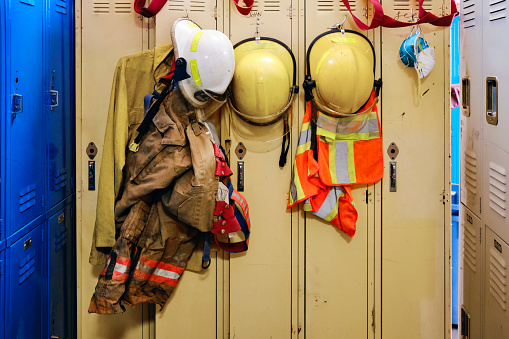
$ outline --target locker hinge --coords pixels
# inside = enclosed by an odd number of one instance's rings
[[[3,274],[3,262],[4,261],[0,260],[0,278]]]
[[[3,219],[0,219],[0,235],[4,234],[4,226]]]
[[[44,202],[45,199],[43,194],[41,197],[41,207],[44,208],[45,204],[45,200]]]
[[[444,205],[447,202],[449,202],[449,196],[450,194],[444,190],[442,193],[441,203],[442,202]]]
[[[483,230],[479,229],[479,241],[481,245],[482,243],[482,231]]]
[[[217,21],[218,15],[217,6],[214,6],[214,17]]]
[[[481,214],[482,206],[482,199],[483,198],[479,197],[479,214]]]
[[[294,17],[295,16],[294,11],[295,13],[295,10],[293,6],[289,6],[288,11],[288,15],[290,18],[290,19]]]
[[[41,242],[44,243],[44,232],[45,228],[43,227],[41,230]]]
[[[70,185],[71,186],[71,190],[75,189],[74,188],[74,178],[71,178]]]

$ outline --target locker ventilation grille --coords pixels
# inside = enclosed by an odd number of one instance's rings
[[[280,1],[278,0],[265,0],[264,5],[264,11],[269,12],[279,12],[280,10]]]
[[[33,184],[28,186],[21,190],[19,194],[20,196],[19,202],[20,206],[19,208],[19,212],[23,212],[35,205],[36,197],[36,184]]]
[[[180,12],[181,11],[185,11],[184,1],[182,0],[170,0],[166,3],[168,3],[168,10],[173,12],[174,11]]]
[[[93,13],[96,14],[105,14],[109,13],[109,2],[107,1],[94,1],[93,6]]]
[[[349,0],[350,8],[352,11],[353,13],[356,9],[356,0]],[[345,5],[344,5],[342,1],[340,1],[340,6],[339,4],[340,11],[348,11],[348,10]]]
[[[473,151],[465,150],[465,155],[464,159],[465,163],[464,165],[465,169],[465,185],[466,189],[475,195],[477,192],[477,162],[476,155]]]
[[[464,226],[463,249],[463,258],[464,262],[471,268],[474,273],[476,272],[477,260],[477,233],[472,225],[465,223]]]
[[[318,0],[317,3],[317,10],[322,12],[325,11],[325,12],[330,11],[334,11],[334,6],[335,2],[332,0]],[[346,6],[345,9],[346,11]]]
[[[21,260],[19,264],[19,284],[23,283],[35,270],[35,252],[31,252],[33,253],[30,253]]]
[[[495,248],[490,248],[490,293],[500,305],[505,312],[506,308],[506,300],[507,286],[506,267],[506,263]]]
[[[253,12],[254,12],[258,11],[259,7],[258,1],[255,0],[253,4],[252,11]]]
[[[57,0],[56,3],[56,12],[63,14],[67,14],[67,0]]]
[[[489,205],[491,209],[492,209],[500,215],[505,218],[506,216],[506,194],[507,190],[506,183],[506,170],[502,167],[491,162],[490,163],[489,193]]]
[[[114,5],[115,9],[115,13],[124,14],[132,13],[131,12],[131,3],[128,1],[116,1]]]
[[[64,168],[55,173],[54,182],[54,191],[57,191],[65,187],[67,183],[67,170]]]
[[[394,0],[394,10],[397,11],[410,11],[411,6],[410,4],[410,0]]]
[[[432,9],[432,0],[424,0],[423,3],[423,8],[427,11],[431,11]]]
[[[205,12],[206,7],[205,2],[206,1],[190,1],[190,5],[189,7],[191,12]]]
[[[67,236],[67,230],[64,226],[57,231],[55,238],[55,252],[59,250],[66,244]]]
[[[462,11],[461,15],[464,27],[465,28],[470,28],[475,26],[475,0],[463,0],[461,5]]]
[[[494,21],[502,19],[506,17],[506,0],[490,0],[490,21]]]

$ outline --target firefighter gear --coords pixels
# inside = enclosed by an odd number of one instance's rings
[[[187,72],[191,77],[180,82],[179,85],[186,100],[195,107],[204,107],[212,99],[217,100],[226,90],[233,77],[235,62],[233,47],[227,36],[220,32],[215,30],[202,30],[197,24],[186,18],[182,18],[175,21],[172,27],[171,33],[171,37],[175,51],[175,59],[182,58],[186,60],[187,64]]]
[[[174,91],[163,103],[153,120],[153,123],[141,142],[138,152],[129,152],[126,164],[123,189],[115,207],[116,221],[122,224],[119,237],[112,249],[109,260],[101,275],[89,308],[89,312],[104,313],[123,313],[122,300],[131,305],[141,302],[151,302],[163,306],[173,291],[184,269],[200,238],[200,231],[209,231],[213,228],[216,197],[220,176],[231,172],[226,167],[218,164],[224,163],[224,156],[217,152],[209,128],[194,118],[196,112],[187,110],[180,99],[178,91]],[[175,218],[172,203],[173,185],[183,181],[187,190],[186,209],[177,210],[176,216],[190,222],[190,226]],[[196,185],[197,191],[185,184],[189,181]],[[216,176],[218,166],[222,173]]]
[[[312,42],[307,52],[308,60],[307,66],[308,72],[304,86],[306,93],[307,106],[300,134],[287,207],[289,208],[303,201],[304,209],[331,223],[351,236],[355,235],[357,212],[354,208],[350,185],[373,183],[381,179],[383,173],[382,142],[376,104],[377,100],[379,83],[373,81],[374,65],[374,53],[370,42],[360,34],[342,29],[324,33]],[[352,83],[338,81],[343,74]],[[336,87],[341,95],[334,94]]]

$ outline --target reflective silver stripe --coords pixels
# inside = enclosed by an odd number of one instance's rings
[[[378,131],[378,122],[376,114],[373,112],[361,118],[359,117],[355,119],[349,118],[331,118],[323,114],[318,116],[317,121],[317,127],[321,128],[334,133],[340,134],[361,133],[365,133]]]
[[[130,269],[130,267],[119,263],[116,263],[115,268],[114,266],[114,271],[121,273],[128,273]]]
[[[159,276],[171,279],[177,280],[180,278],[180,274],[179,274],[175,272],[166,270],[159,268],[154,268],[139,261],[136,266],[136,270],[137,269],[145,273]]]
[[[334,209],[340,197],[344,196],[344,193],[341,187],[337,186],[333,186],[330,190],[326,198],[323,202],[318,211],[313,213],[314,214],[319,217],[323,219],[328,216],[330,212]]]
[[[349,183],[350,181],[349,175],[348,160],[348,146],[347,142],[336,142],[338,143],[329,144],[329,147],[335,147],[335,159],[330,160],[335,161],[336,175],[337,180],[334,182],[341,183]]]
[[[299,141],[298,145],[302,145],[311,140],[311,129],[308,129],[304,131],[301,131],[299,139]]]
[[[235,191],[233,191],[232,194],[232,199],[233,199],[238,203],[240,204],[243,209],[244,214],[248,217],[249,215],[249,209],[247,205],[247,202]]]

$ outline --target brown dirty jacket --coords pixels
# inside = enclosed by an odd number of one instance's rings
[[[128,153],[124,170],[124,183],[115,207],[115,216],[117,224],[122,224],[119,235],[112,249],[105,267],[101,274],[89,307],[91,313],[110,314],[124,312],[122,301],[132,306],[140,302],[157,303],[163,307],[177,285],[180,277],[203,232],[211,231],[213,224],[213,218],[220,175],[215,175],[224,162],[224,158],[217,156],[209,129],[202,123],[194,120],[195,114],[180,100],[178,92],[172,92],[160,108],[147,135],[142,139],[138,153]]]

